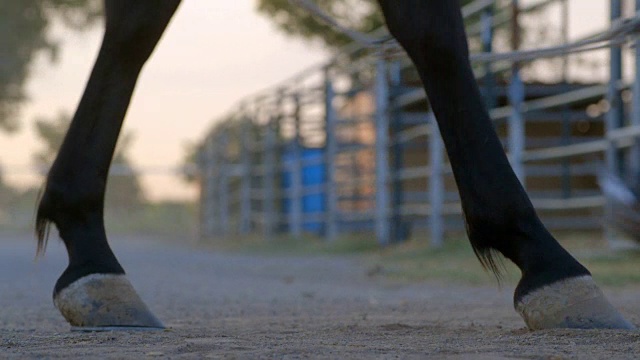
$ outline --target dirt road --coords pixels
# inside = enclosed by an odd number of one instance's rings
[[[170,329],[159,332],[128,332],[72,333],[51,303],[51,288],[66,264],[63,246],[52,240],[46,258],[33,262],[34,244],[29,236],[5,235],[0,236],[0,358],[84,358],[116,359],[154,357],[174,359],[193,358],[431,358],[454,359],[547,358],[640,359],[640,332],[592,331],[571,331],[565,330],[530,332],[523,329],[523,322],[512,309],[511,288],[498,290],[495,286],[472,287],[430,283],[401,285],[367,274],[367,268],[356,259],[347,257],[286,257],[209,253],[186,246],[170,245],[141,238],[113,238],[113,245],[132,281],[148,304]],[[606,290],[613,302],[636,324],[640,324],[640,288]]]

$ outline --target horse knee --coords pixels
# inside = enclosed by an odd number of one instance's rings
[[[97,211],[101,212],[104,195],[103,187],[94,182],[84,181],[74,181],[70,177],[64,180],[60,180],[50,177],[47,182],[38,207],[38,218],[42,218],[52,222],[59,228],[70,222],[79,220]]]

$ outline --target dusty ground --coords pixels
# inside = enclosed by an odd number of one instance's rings
[[[594,331],[551,331],[529,332],[523,329],[523,322],[512,309],[511,289],[498,289],[494,286],[470,287],[431,283],[408,285],[393,284],[379,277],[367,275],[368,269],[356,259],[347,257],[285,257],[206,253],[186,246],[161,244],[141,238],[130,239],[114,238],[114,247],[134,284],[148,304],[170,329],[159,332],[72,333],[53,307],[51,300],[51,289],[66,260],[62,247],[53,240],[45,259],[33,262],[34,243],[29,236],[0,235],[0,358],[102,358],[296,358],[432,358],[455,359],[543,358],[640,359],[640,332]],[[640,324],[640,287],[623,289],[605,289],[614,303],[636,324]]]

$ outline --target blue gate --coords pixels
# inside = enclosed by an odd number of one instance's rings
[[[323,160],[325,155],[323,148],[301,148],[300,154],[302,174],[301,184],[304,192],[307,187],[321,185],[326,182],[326,166]],[[301,208],[304,220],[305,215],[315,215],[322,216],[326,210],[326,191],[322,188],[318,188],[318,192],[308,193],[304,194],[301,199],[302,203]],[[302,223],[302,229],[306,232],[322,235],[324,231],[324,221],[305,219]],[[291,170],[288,168],[282,172],[282,181],[281,185],[284,192],[287,193],[291,191],[293,180],[293,175]],[[282,156],[284,164],[290,164],[295,158],[295,150],[294,145],[288,146]],[[292,210],[292,201],[290,197],[285,197],[282,201],[283,214],[286,216],[290,214]],[[287,231],[292,224],[288,224],[284,226]]]

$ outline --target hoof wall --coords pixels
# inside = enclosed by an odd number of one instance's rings
[[[124,275],[106,274],[92,274],[78,280],[54,295],[54,303],[66,320],[71,324],[74,331],[102,331],[125,330],[155,330],[164,329],[164,325],[155,317],[140,298]]]
[[[563,280],[536,290],[526,295],[516,303],[515,307],[517,312],[522,316],[529,329],[534,330],[557,328],[597,329],[623,329],[632,330],[636,327],[626,320],[608,301],[590,276],[583,276]]]

